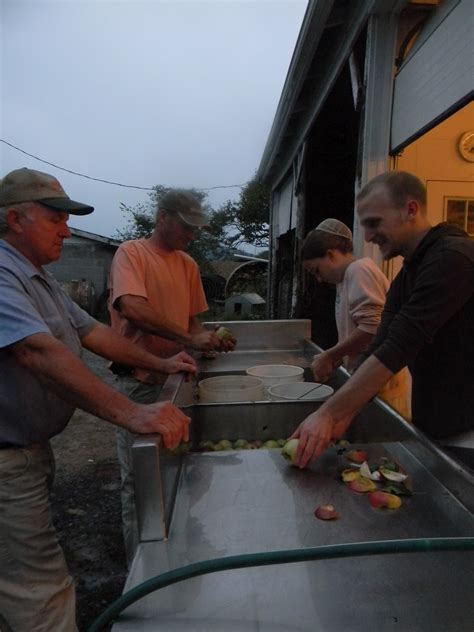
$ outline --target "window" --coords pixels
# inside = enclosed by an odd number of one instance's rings
[[[445,216],[448,223],[453,224],[464,230],[470,237],[474,238],[474,199],[449,198],[445,198]]]

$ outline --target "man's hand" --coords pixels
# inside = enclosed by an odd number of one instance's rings
[[[307,466],[310,461],[318,458],[331,442],[335,420],[328,414],[317,410],[306,418],[298,427],[289,439],[298,438],[299,442],[295,462],[298,467],[303,468]]]
[[[218,336],[220,341],[220,345],[218,351],[224,352],[233,351],[237,343],[236,337],[226,328],[221,325],[216,325],[215,330],[217,333],[220,329],[225,331],[225,336]]]
[[[341,438],[347,430],[352,420],[352,415],[337,421],[328,412],[323,409],[319,409],[307,417],[298,427],[295,432],[291,435],[290,439],[295,438],[299,439],[295,462],[298,467],[303,468],[312,460],[317,459],[327,448],[333,440]]]
[[[340,366],[341,362],[334,359],[328,351],[326,351],[314,356],[311,367],[315,381],[323,383],[329,380],[336,369]]]
[[[179,443],[188,441],[189,437],[189,428],[190,418],[170,402],[159,402],[148,405],[136,404],[133,414],[129,418],[125,427],[133,433],[144,434],[158,433],[162,435],[165,447],[168,449],[174,449]]]
[[[204,351],[220,350],[221,342],[219,338],[213,330],[201,330],[201,331],[191,334],[191,344],[192,348],[197,350]]]
[[[190,374],[195,374],[197,370],[197,366],[195,361],[190,355],[183,351],[167,359],[162,359],[163,365],[163,371],[169,373],[176,373],[182,371],[186,372]]]

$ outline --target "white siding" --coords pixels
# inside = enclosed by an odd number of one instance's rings
[[[474,87],[474,2],[470,0],[461,0],[406,63],[400,71],[395,80],[392,126],[391,149],[395,149],[401,146],[471,92]]]
[[[289,177],[278,191],[278,199],[275,209],[274,207],[275,219],[277,220],[274,225],[276,229],[275,237],[285,234],[291,228],[295,226],[296,214],[296,202],[293,198],[293,179]]]

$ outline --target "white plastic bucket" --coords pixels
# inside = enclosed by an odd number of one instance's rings
[[[325,400],[333,394],[334,389],[324,384],[320,384],[313,382],[291,382],[293,383],[280,384],[269,387],[268,392],[269,395],[272,400],[292,400],[290,401],[301,400],[321,401]]]
[[[209,378],[202,380],[198,383],[199,391],[199,398],[201,402],[206,403],[234,402],[243,401],[256,401],[265,399],[265,391],[263,383],[260,379],[254,377],[239,375],[229,375]]]
[[[274,385],[278,384],[294,382],[302,382],[304,379],[304,369],[300,367],[292,365],[274,364],[268,364],[251,367],[246,370],[247,375],[254,377],[259,378],[267,388]]]

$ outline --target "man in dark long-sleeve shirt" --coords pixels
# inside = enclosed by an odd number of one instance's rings
[[[474,243],[462,230],[444,223],[431,228],[426,215],[426,191],[422,183],[413,175],[403,172],[390,172],[374,178],[359,194],[357,209],[366,240],[378,244],[384,260],[400,255],[404,257],[404,264],[389,291],[379,330],[367,352],[365,360],[351,379],[317,411],[304,420],[293,435],[300,439],[296,463],[302,467],[325,450],[329,442],[343,434],[356,414],[402,366],[408,366],[413,377],[412,408],[414,423],[431,437],[438,439],[460,434],[473,429],[474,409]]]

